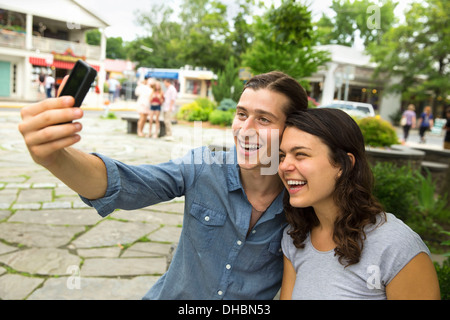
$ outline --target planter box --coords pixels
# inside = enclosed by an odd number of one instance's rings
[[[425,152],[418,150],[413,149],[400,145],[394,145],[387,149],[377,148],[366,146],[366,155],[370,164],[374,165],[378,162],[390,162],[400,167],[409,165],[412,169],[417,170],[421,170],[422,162],[425,157]]]

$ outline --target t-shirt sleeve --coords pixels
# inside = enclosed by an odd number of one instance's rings
[[[293,259],[293,253],[294,253],[296,248],[295,248],[292,237],[287,233],[291,228],[289,225],[284,229],[283,233],[282,240],[281,244],[283,253],[292,263]]]
[[[379,244],[378,248],[382,248],[380,259],[380,265],[383,284],[387,285],[412,259],[422,252],[430,254],[429,250],[418,234],[416,233],[400,220],[396,218],[392,215],[388,215],[389,224],[387,224],[383,233],[378,239]]]

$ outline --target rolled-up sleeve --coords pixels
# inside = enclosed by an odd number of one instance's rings
[[[83,202],[90,206],[95,208],[100,215],[104,217],[111,213],[116,209],[133,210],[149,206],[160,202],[167,201],[184,195],[186,190],[193,184],[196,176],[201,169],[203,162],[195,159],[197,154],[202,154],[201,150],[193,149],[185,157],[156,165],[140,165],[136,166],[128,165],[99,154],[94,154],[104,162],[107,172],[107,190],[104,197],[93,200],[85,198],[79,195]]]

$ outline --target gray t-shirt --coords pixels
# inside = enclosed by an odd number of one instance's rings
[[[289,226],[284,230],[282,242],[283,253],[292,263],[296,271],[296,280],[291,299],[301,300],[377,299],[386,299],[386,286],[408,262],[421,252],[430,253],[427,247],[418,235],[400,220],[390,213],[386,213],[387,222],[379,216],[376,224],[366,227],[366,235],[360,261],[356,264],[346,267],[339,263],[338,259],[333,250],[324,252],[314,249],[308,234],[303,250],[294,247],[292,239],[287,233]]]

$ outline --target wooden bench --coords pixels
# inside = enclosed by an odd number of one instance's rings
[[[137,134],[137,123],[139,119],[139,115],[125,115],[127,116],[122,116],[121,119],[127,121],[127,133],[132,134]],[[163,118],[160,117],[160,128],[159,137],[162,137],[166,135],[166,129],[165,124]],[[149,121],[147,120],[146,124]],[[155,125],[154,123],[152,126]]]

